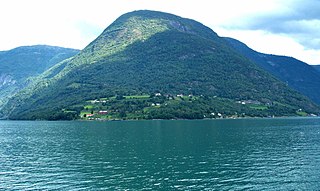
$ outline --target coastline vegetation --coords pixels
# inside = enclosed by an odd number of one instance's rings
[[[51,118],[53,120],[77,119],[86,120],[139,120],[162,119],[205,119],[228,118],[259,117],[301,116],[313,115],[306,112],[288,105],[275,102],[273,103],[261,103],[256,101],[250,100],[235,101],[230,99],[222,98],[216,96],[211,97],[200,95],[201,96],[187,95],[163,95],[160,93],[153,93],[155,94],[129,95],[119,95],[88,100],[82,103],[71,106],[55,113],[61,113],[58,115],[53,114]]]

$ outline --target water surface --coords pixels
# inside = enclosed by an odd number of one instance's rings
[[[320,118],[292,118],[290,119],[254,119],[179,121],[129,121],[89,122],[73,121],[69,122],[23,121],[0,121],[0,190],[139,190],[318,190],[320,186]]]

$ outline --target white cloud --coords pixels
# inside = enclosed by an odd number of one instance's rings
[[[318,58],[319,51],[315,49],[305,49],[302,45],[298,43],[297,39],[302,39],[302,37],[289,37],[284,34],[277,34],[269,33],[256,29],[251,31],[246,29],[236,30],[238,26],[247,26],[255,17],[259,17],[270,14],[285,15],[292,12],[289,5],[298,2],[298,0],[285,0],[281,1],[273,0],[244,0],[240,1],[228,0],[159,0],[92,0],[88,1],[80,0],[30,0],[26,1],[22,0],[11,0],[9,1],[0,1],[0,24],[1,28],[0,39],[0,50],[10,49],[18,46],[38,44],[44,44],[61,46],[82,49],[93,40],[110,24],[118,17],[127,12],[144,9],[154,10],[172,13],[184,17],[193,19],[199,21],[213,29],[221,36],[228,36],[239,39],[258,51],[268,53],[281,54],[296,57],[312,64],[320,64],[320,58]]]
[[[217,30],[227,37],[231,37],[237,39],[246,44],[251,48],[257,51],[262,53],[280,55],[293,57],[297,59],[301,60],[307,63],[312,64],[320,63],[319,57],[320,53],[320,50],[311,49],[307,49],[296,41],[288,36],[279,34],[275,34],[261,30],[226,30],[221,28]]]

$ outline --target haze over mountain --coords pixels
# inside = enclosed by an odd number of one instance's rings
[[[51,46],[41,45],[37,45],[35,46],[28,46],[20,47],[7,51],[0,51],[0,107],[7,99],[9,95],[9,97],[27,85],[29,81],[27,80],[31,77],[34,77],[40,74],[50,67],[65,59],[73,56],[79,52],[78,50]]]
[[[245,56],[257,64],[262,68],[269,72],[292,88],[303,94],[307,96],[316,103],[320,104],[320,73],[313,67],[307,64],[296,59],[291,57],[272,55],[265,54],[257,52],[251,49],[247,46],[239,41],[231,38],[226,38],[227,41],[241,54]]]
[[[9,101],[5,108],[1,112],[3,117],[11,119],[59,119],[62,115],[75,116],[70,114],[83,109],[88,100],[104,98],[119,97],[133,95],[151,95],[157,93],[168,96],[177,95],[192,95],[196,99],[182,102],[166,102],[157,108],[143,107],[139,110],[145,118],[159,118],[165,114],[165,118],[181,118],[181,113],[193,112],[197,116],[207,116],[216,111],[224,112],[231,115],[240,112],[244,114],[264,116],[275,115],[295,115],[298,110],[310,113],[319,111],[319,107],[306,98],[286,85],[231,48],[228,43],[209,28],[195,21],[170,14],[152,11],[134,11],[121,16],[113,23],[96,39],[77,55],[54,66],[42,74],[30,85]],[[124,106],[111,106],[116,113]],[[137,102],[129,102],[128,107],[136,106],[136,109],[142,105],[133,105]],[[257,105],[249,107],[243,104],[253,102]],[[123,109],[123,113],[128,115],[127,110]]]

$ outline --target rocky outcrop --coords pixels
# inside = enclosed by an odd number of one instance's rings
[[[6,86],[8,86],[16,84],[17,81],[14,79],[13,78],[11,75],[7,74],[0,74],[0,89]]]

